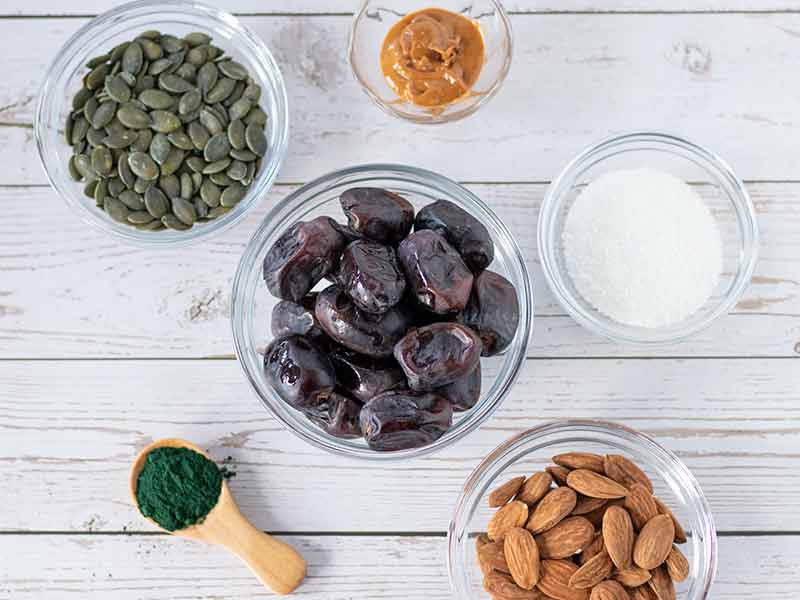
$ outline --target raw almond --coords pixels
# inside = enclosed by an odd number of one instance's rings
[[[634,527],[638,532],[648,521],[659,514],[658,506],[654,498],[647,488],[640,483],[633,483],[630,488],[628,496],[625,499],[624,506],[630,514]]]
[[[553,483],[553,479],[550,473],[544,471],[535,473],[526,479],[519,492],[516,499],[530,505],[538,503],[550,489]]]
[[[630,591],[631,600],[658,600],[656,595],[649,586],[646,584],[635,588]]]
[[[509,566],[506,561],[503,542],[488,542],[479,546],[477,551],[478,559],[482,572],[486,575],[492,571],[499,571],[505,573],[510,573]]]
[[[676,600],[676,594],[674,585],[667,572],[667,568],[663,565],[651,571],[651,578],[647,584],[655,594],[658,600]]]
[[[528,507],[524,502],[514,501],[499,509],[493,516],[487,527],[487,533],[490,539],[494,541],[502,541],[508,530],[518,527],[523,527],[528,518]]]
[[[486,576],[483,583],[485,590],[495,598],[505,600],[542,600],[542,595],[536,590],[525,590],[516,585],[510,575],[500,573],[495,571]]]
[[[572,512],[576,504],[577,497],[574,491],[567,487],[562,487],[554,489],[547,493],[537,505],[525,526],[529,530],[535,534],[543,532],[553,527]]]
[[[644,585],[650,580],[651,576],[649,571],[635,566],[632,566],[626,569],[618,570],[613,574],[613,579],[619,582],[624,586],[629,588],[633,588]]]
[[[512,578],[519,587],[528,590],[532,590],[538,581],[540,574],[540,560],[538,547],[531,533],[522,528],[514,528],[507,532],[504,542],[504,549],[505,557]]]
[[[605,475],[627,488],[634,483],[639,483],[645,486],[649,492],[653,493],[653,486],[651,481],[647,475],[631,460],[621,455],[606,455],[604,458],[604,469]]]
[[[590,522],[583,517],[570,517],[563,520],[552,528],[536,536],[535,540],[542,558],[555,559],[567,558],[579,552],[591,543],[594,537],[594,528]]]
[[[675,529],[675,543],[680,544],[686,543],[687,537],[685,530],[669,508],[658,498],[654,497],[655,501],[659,508],[659,513],[670,516],[673,522]]]
[[[550,474],[557,485],[562,486],[567,486],[567,478],[569,474],[570,470],[564,467],[556,466],[551,466],[546,468],[546,472]]]
[[[525,480],[525,477],[517,477],[508,481],[494,490],[489,494],[488,501],[489,507],[495,508],[504,506],[506,504],[517,494]]]
[[[636,540],[633,552],[633,559],[636,565],[644,569],[652,570],[662,564],[670,553],[675,535],[675,530],[672,519],[666,515],[658,515],[646,523]],[[604,536],[608,546],[608,538],[604,530]]]
[[[578,496],[576,505],[572,512],[573,515],[585,515],[603,507],[608,502],[606,499],[596,498],[592,498],[579,494]]]
[[[583,565],[605,549],[602,533],[597,533],[593,540],[583,551],[578,557],[579,563]]]
[[[580,590],[569,587],[569,582],[572,576],[579,568],[569,560],[543,560],[541,565],[542,571],[540,580],[537,585],[537,589],[550,598],[557,600],[588,600],[590,593],[586,590]]]
[[[611,573],[613,569],[613,564],[607,552],[602,551],[584,563],[572,576],[569,581],[569,586],[578,589],[589,589],[605,580]]]
[[[577,469],[570,472],[567,478],[567,485],[574,490],[586,496],[594,498],[604,498],[608,499],[621,498],[627,495],[628,490],[617,482],[605,476],[586,469]]]
[[[665,562],[668,573],[671,579],[676,582],[680,582],[685,581],[688,577],[690,568],[688,560],[678,548],[674,544]]]
[[[571,469],[587,469],[604,475],[604,457],[595,454],[582,452],[570,452],[552,457],[553,462],[557,465]]]
[[[634,545],[634,531],[630,516],[624,508],[617,506],[610,506],[603,517],[602,530],[605,547],[618,570],[628,568],[631,564]]]
[[[591,592],[590,600],[630,600],[630,597],[625,589],[618,583],[612,580],[608,580],[601,583],[594,587]]]
[[[620,499],[609,500],[601,507],[583,515],[593,523],[597,529],[601,529],[602,525],[602,520],[605,513],[611,506],[624,506],[624,499],[620,498]]]

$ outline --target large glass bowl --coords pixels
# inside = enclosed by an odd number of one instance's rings
[[[394,165],[368,165],[332,172],[304,186],[279,203],[266,217],[250,241],[241,259],[233,284],[231,316],[236,353],[249,382],[263,405],[300,438],[328,451],[352,457],[376,459],[395,459],[415,457],[444,448],[477,428],[503,401],[524,362],[533,320],[533,294],[523,255],[507,227],[483,201],[462,186],[440,175],[417,168]],[[329,435],[281,400],[267,382],[263,370],[263,351],[270,339],[270,313],[277,300],[268,292],[262,276],[263,259],[274,242],[294,223],[324,215],[346,223],[339,202],[340,193],[351,187],[380,187],[402,194],[418,209],[439,199],[451,200],[479,219],[488,229],[495,245],[495,258],[489,268],[505,276],[516,288],[519,300],[520,319],[516,336],[504,354],[481,360],[483,377],[481,398],[471,410],[455,416],[453,426],[440,438],[428,446],[396,452],[378,452],[369,448],[363,440],[344,440]],[[329,284],[322,281],[317,290]]]
[[[145,0],[122,5],[91,20],[74,34],[59,51],[48,70],[39,95],[35,116],[34,132],[41,161],[50,183],[75,213],[87,223],[126,242],[149,247],[161,247],[183,245],[228,229],[241,220],[246,213],[262,199],[274,180],[287,151],[289,119],[286,91],[281,73],[271,54],[261,39],[242,25],[239,20],[227,13],[193,1],[172,0],[160,1]],[[73,150],[64,140],[63,129],[73,96],[81,88],[81,80],[87,71],[84,64],[92,57],[103,54],[119,43],[133,39],[142,32],[154,29],[179,36],[194,31],[204,32],[213,38],[213,43],[247,68],[251,75],[262,87],[261,106],[269,117],[266,130],[268,150],[261,167],[245,197],[227,214],[206,223],[199,223],[185,231],[164,230],[153,232],[142,231],[114,221],[83,194],[84,184],[73,181],[68,173],[68,162]]]
[[[519,434],[500,445],[477,466],[466,482],[457,503],[448,533],[448,569],[454,597],[463,600],[489,600],[489,596],[482,587],[483,576],[476,558],[475,537],[485,531],[489,520],[496,510],[488,508],[487,497],[494,488],[514,477],[531,475],[551,464],[551,456],[574,451],[625,455],[639,465],[653,482],[655,495],[666,504],[687,532],[688,542],[679,547],[690,562],[690,573],[687,581],[676,584],[677,600],[701,600],[707,598],[716,573],[717,557],[716,531],[709,505],[696,479],[679,458],[649,437],[619,424],[599,421],[567,420],[542,425]]]
[[[568,164],[549,187],[541,207],[538,225],[538,244],[543,271],[552,291],[565,310],[580,324],[588,329],[615,341],[646,345],[673,343],[680,341],[709,326],[713,321],[733,308],[750,282],[758,255],[758,229],[753,205],[742,182],[722,159],[703,147],[675,136],[661,133],[633,133],[609,139],[587,148]],[[718,226],[722,242],[723,264],[718,283],[710,298],[699,310],[680,322],[660,328],[647,328],[619,323],[594,308],[577,290],[567,270],[562,240],[562,235],[569,210],[586,185],[602,174],[620,169],[652,168],[667,172],[693,185],[710,210]]]

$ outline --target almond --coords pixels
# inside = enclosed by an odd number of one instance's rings
[[[592,498],[579,494],[578,496],[576,505],[572,512],[573,515],[582,515],[587,514],[605,506],[608,500],[599,498]]]
[[[586,562],[572,575],[569,581],[569,586],[578,589],[588,589],[593,587],[607,578],[611,573],[613,569],[613,564],[607,552],[602,551]]]
[[[604,469],[605,475],[627,488],[635,483],[639,483],[645,486],[651,494],[653,491],[653,486],[651,481],[647,475],[631,460],[621,455],[606,455],[604,458]]]
[[[542,595],[536,590],[525,590],[516,585],[510,575],[497,572],[492,572],[484,578],[483,585],[485,590],[495,598],[499,600],[542,600]]]
[[[547,472],[537,472],[527,478],[518,494],[516,499],[530,505],[539,502],[550,489],[553,482],[552,476]]]
[[[602,530],[605,546],[615,566],[621,570],[631,566],[632,554],[634,543],[634,531],[630,516],[624,508],[617,506],[610,506],[603,517]]]
[[[486,575],[492,571],[499,571],[505,573],[510,573],[509,566],[506,561],[503,542],[492,542],[490,541],[477,548],[478,561],[482,571]]]
[[[605,549],[602,533],[597,533],[593,540],[581,553],[578,557],[579,563],[583,565]]]
[[[659,514],[659,510],[655,499],[646,487],[640,483],[635,483],[629,488],[629,493],[624,502],[624,506],[630,514],[634,527],[638,532],[648,521]]]
[[[578,469],[570,472],[567,478],[567,485],[576,491],[581,493],[586,496],[594,498],[604,498],[608,499],[621,498],[627,495],[628,491],[626,488],[609,478],[589,470],[585,469]]]
[[[487,527],[487,533],[490,539],[494,541],[502,541],[508,530],[518,527],[522,527],[526,522],[528,518],[528,507],[524,502],[514,501],[499,509],[493,516]]]
[[[662,564],[670,553],[675,535],[675,530],[672,519],[666,515],[658,515],[647,522],[641,531],[634,546],[633,559],[636,565],[644,569],[652,570]],[[608,546],[608,538],[604,530],[604,536]]]
[[[489,494],[488,503],[489,507],[495,508],[504,506],[506,504],[517,494],[526,478],[522,477],[517,477],[508,481],[494,490]]]
[[[618,583],[612,580],[608,580],[601,583],[594,587],[591,592],[590,600],[630,600],[630,597],[625,589]]]
[[[630,593],[631,600],[658,600],[656,595],[648,585],[642,585],[631,590]]]
[[[618,570],[613,574],[613,579],[619,582],[624,586],[629,588],[633,588],[644,585],[650,580],[651,576],[649,571],[635,566],[632,566],[626,569]]]
[[[547,493],[537,505],[525,526],[529,530],[535,534],[543,532],[553,527],[572,512],[576,504],[577,497],[574,491],[567,487],[553,489]]]
[[[680,582],[685,581],[688,577],[690,568],[688,560],[678,548],[674,544],[665,562],[668,573],[671,579],[676,582]]]
[[[562,486],[567,486],[567,478],[569,474],[570,470],[564,467],[556,466],[546,467],[546,471],[550,474],[557,485]]]
[[[536,536],[535,540],[542,558],[555,559],[567,558],[579,552],[591,543],[594,537],[594,528],[588,520],[582,517],[571,517],[561,521],[554,527]]]
[[[537,589],[550,598],[557,600],[588,600],[590,594],[585,590],[580,590],[569,587],[569,581],[578,568],[575,564],[567,560],[543,560],[541,565],[542,571],[540,580],[537,585]]]
[[[520,587],[527,590],[532,590],[538,581],[540,574],[540,561],[538,548],[531,533],[522,528],[513,528],[506,534],[504,545],[505,558],[511,575],[515,583]]]
[[[675,543],[680,544],[686,543],[687,539],[686,532],[672,512],[658,497],[654,497],[656,504],[658,505],[660,514],[668,515],[672,519],[675,530]]]
[[[663,565],[651,571],[651,578],[647,584],[655,594],[658,600],[676,600],[676,594],[674,585],[667,572],[667,568]]]
[[[571,469],[585,469],[604,474],[604,458],[596,454],[581,452],[570,452],[552,457],[553,462],[557,465]]]
[[[593,523],[598,530],[602,527],[602,520],[605,513],[611,506],[624,506],[624,499],[620,498],[620,499],[609,500],[601,507],[583,515]]]

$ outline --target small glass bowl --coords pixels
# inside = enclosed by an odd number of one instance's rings
[[[491,99],[499,90],[509,70],[512,56],[512,30],[507,14],[501,3],[496,0],[478,0],[470,2],[463,0],[439,0],[435,2],[415,0],[364,0],[356,13],[350,30],[348,56],[353,73],[364,90],[377,106],[389,114],[421,124],[433,124],[451,122],[468,116]],[[485,61],[478,80],[473,87],[470,95],[436,111],[415,105],[398,97],[386,81],[380,65],[380,55],[386,35],[393,25],[406,15],[432,6],[467,16],[479,24],[483,35],[485,47]]]
[[[168,247],[188,244],[214,233],[225,231],[241,220],[247,211],[256,205],[271,187],[287,151],[289,121],[287,96],[281,72],[271,54],[260,38],[243,26],[238,19],[227,13],[193,1],[173,0],[145,0],[122,5],[91,20],[73,35],[59,52],[49,68],[39,94],[34,123],[34,132],[41,162],[51,184],[75,213],[83,220],[96,228],[132,244],[148,247]],[[152,29],[179,36],[194,31],[204,32],[231,57],[243,64],[262,88],[261,106],[268,115],[267,136],[269,150],[246,196],[228,213],[212,221],[197,224],[187,231],[164,230],[153,232],[142,231],[114,221],[90,199],[83,194],[83,183],[73,181],[69,174],[68,162],[73,150],[63,139],[64,122],[71,109],[72,98],[81,86],[81,81],[86,72],[85,63],[91,58],[106,52],[119,43],[133,39],[140,33]]]
[[[586,149],[568,164],[549,187],[541,207],[538,225],[538,245],[544,274],[552,291],[565,310],[581,325],[614,341],[645,345],[676,343],[711,325],[713,321],[733,308],[750,282],[756,263],[758,251],[758,230],[754,208],[744,185],[725,161],[708,150],[689,141],[665,133],[632,133],[608,139]],[[717,223],[722,241],[723,267],[718,284],[705,305],[683,321],[661,328],[647,328],[620,323],[603,314],[582,297],[573,283],[567,270],[562,241],[562,235],[567,215],[573,203],[587,184],[606,172],[646,167],[665,171],[693,185],[708,206]]]
[[[486,204],[471,192],[453,181],[432,172],[407,166],[375,164],[345,169],[328,174],[300,188],[274,207],[251,239],[242,257],[233,283],[231,319],[237,357],[253,389],[265,407],[298,437],[322,449],[345,456],[381,460],[393,460],[416,457],[444,448],[477,428],[501,403],[512,386],[525,359],[533,321],[533,294],[523,254],[506,226]],[[453,426],[439,439],[425,447],[393,452],[382,452],[371,450],[363,440],[346,440],[331,436],[281,400],[266,380],[263,369],[263,351],[271,338],[270,321],[272,308],[278,301],[268,291],[262,277],[262,263],[270,247],[294,223],[326,215],[346,224],[339,200],[340,194],[350,187],[381,187],[403,195],[418,210],[425,205],[440,199],[452,201],[479,219],[488,229],[495,245],[495,257],[489,268],[505,276],[518,290],[520,317],[516,338],[501,356],[480,359],[483,376],[481,398],[470,411],[455,414]],[[330,284],[323,279],[315,290]]]
[[[625,455],[639,465],[653,481],[655,495],[667,505],[687,532],[688,542],[679,547],[690,562],[690,574],[685,582],[676,584],[678,600],[699,600],[707,598],[716,573],[717,557],[717,540],[713,518],[707,501],[696,479],[678,457],[647,436],[619,424],[588,420],[568,420],[545,424],[516,435],[499,446],[477,466],[465,483],[448,530],[448,570],[454,597],[464,600],[488,600],[489,596],[482,588],[483,577],[476,558],[475,537],[485,531],[489,520],[496,510],[488,507],[487,496],[495,488],[515,476],[528,476],[552,464],[551,457],[558,454],[575,451]]]

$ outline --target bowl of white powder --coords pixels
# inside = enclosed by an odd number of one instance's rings
[[[538,227],[538,243],[545,277],[559,302],[580,324],[612,340],[640,344],[661,344],[678,342],[703,329],[734,307],[751,280],[757,257],[758,231],[753,205],[742,182],[722,159],[699,145],[671,135],[659,133],[634,133],[615,137],[588,148],[567,165],[551,185],[542,204]]]

